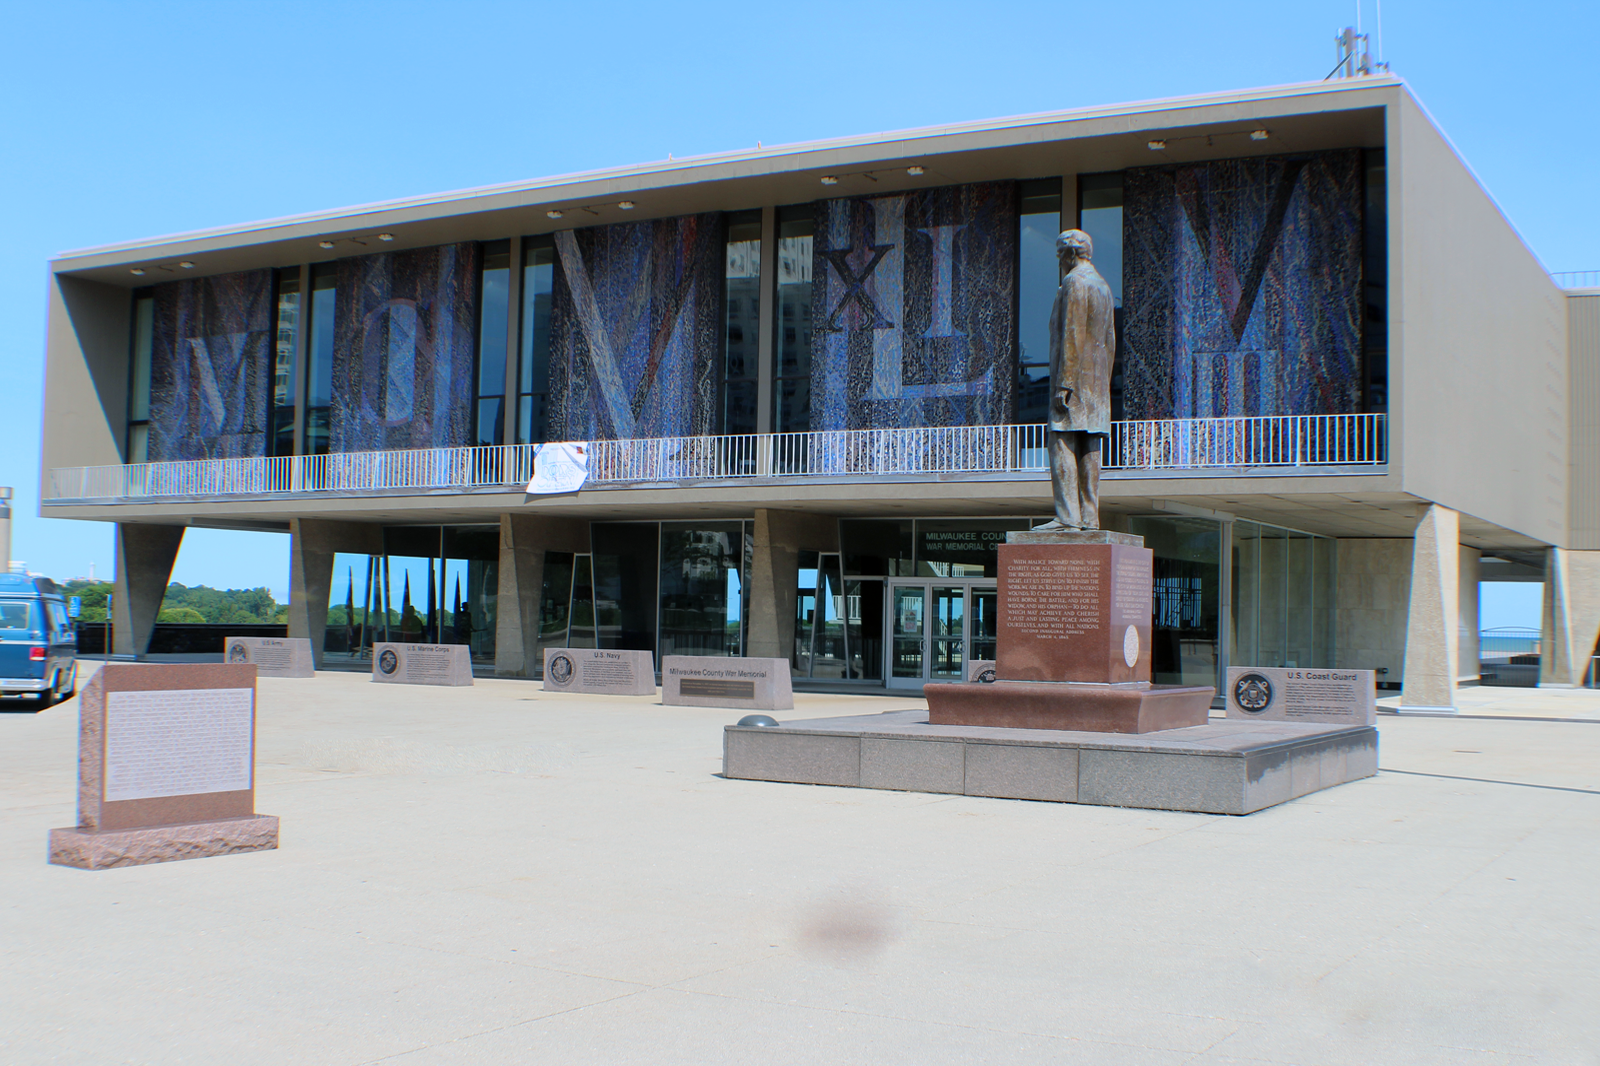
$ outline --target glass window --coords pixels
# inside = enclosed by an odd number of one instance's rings
[[[998,545],[1005,542],[1006,531],[1029,529],[1031,524],[1027,519],[997,520],[947,519],[949,520],[916,520],[916,575],[926,577],[964,578],[993,577],[998,576]]]
[[[662,523],[660,547],[660,655],[741,655],[741,620],[743,613],[744,522],[713,523]]]
[[[135,292],[128,417],[127,463],[142,463],[148,460],[148,432],[153,336],[154,300],[148,289]]]
[[[21,631],[29,631],[37,627],[32,623],[33,613],[31,601],[11,600],[0,600],[0,630]]]
[[[774,319],[776,363],[774,382],[774,428],[776,432],[804,432],[810,429],[809,389],[810,385],[813,213],[811,205],[779,208],[775,315]]]
[[[849,676],[851,680],[882,680],[884,620],[883,616],[884,586],[883,581],[854,579],[844,578],[846,638],[850,661]]]
[[[1145,537],[1145,546],[1153,552],[1152,652],[1152,681],[1163,684],[1218,685],[1220,660],[1221,550],[1222,523],[1209,519],[1134,516],[1130,521],[1130,532]]]
[[[1061,230],[1061,178],[1022,182],[1019,214],[1018,329],[1018,358],[1019,376],[1016,420],[1020,423],[1040,423],[1048,417],[1049,383],[1049,316],[1059,281],[1059,263],[1054,244]]]
[[[757,409],[761,247],[761,214],[759,210],[729,215],[726,240],[725,311],[722,432],[726,434],[749,434],[757,431]]]
[[[598,648],[594,595],[592,555],[580,554],[575,558],[573,575],[570,641],[569,646],[575,648]]]
[[[336,264],[320,263],[312,267],[312,287],[309,365],[307,377],[305,448],[306,454],[327,454],[329,447],[329,407],[331,402],[336,306]]]
[[[1079,196],[1078,227],[1089,235],[1093,244],[1092,262],[1111,288],[1114,299],[1114,327],[1117,343],[1110,386],[1111,416],[1115,421],[1123,418],[1123,369],[1126,359],[1125,334],[1122,304],[1123,284],[1122,260],[1123,256],[1123,175],[1118,173],[1080,175],[1078,183]]]
[[[1367,412],[1387,411],[1387,209],[1386,158],[1384,149],[1370,149],[1365,152],[1365,205],[1364,238],[1365,309],[1362,338],[1364,353],[1365,399]]]
[[[499,445],[504,443],[504,421],[506,381],[506,363],[509,323],[510,241],[498,241],[483,245],[479,309],[477,403],[475,445]]]
[[[817,591],[820,562],[819,552],[801,550],[798,554],[798,565],[795,607],[794,647],[791,659],[793,675],[797,677],[811,677],[813,627],[817,605]]]
[[[274,368],[269,449],[272,456],[289,456],[295,454],[295,414],[299,353],[299,337],[300,281],[298,267],[278,271],[276,276],[277,290],[274,338]]]
[[[839,523],[844,572],[848,576],[911,576],[915,573],[913,550],[913,521],[908,520],[843,520]]]
[[[522,443],[540,443],[547,439],[548,429],[547,420],[551,315],[556,262],[556,255],[553,238],[546,235],[524,240],[520,352],[518,380],[518,419],[517,442]]]
[[[529,665],[532,676],[542,676],[544,652],[547,648],[576,647],[569,643],[569,629],[572,613],[572,590],[576,556],[568,552],[546,551],[544,555],[542,585],[540,601],[538,647],[534,662]]]
[[[590,527],[593,552],[594,610],[598,648],[655,651],[658,614],[659,528],[656,523],[595,523]]]

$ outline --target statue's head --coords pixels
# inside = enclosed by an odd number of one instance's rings
[[[1079,259],[1088,260],[1092,259],[1092,238],[1085,232],[1076,228],[1061,232],[1056,241],[1056,248],[1059,258],[1068,263]]]

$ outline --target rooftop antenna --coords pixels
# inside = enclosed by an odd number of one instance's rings
[[[1371,75],[1374,71],[1369,48],[1369,35],[1361,32],[1359,26],[1359,3],[1357,13],[1357,27],[1345,27],[1335,38],[1338,59],[1334,67],[1323,80],[1328,80],[1334,77],[1347,78]]]

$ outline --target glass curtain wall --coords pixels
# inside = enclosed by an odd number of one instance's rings
[[[1125,365],[1122,270],[1123,248],[1123,176],[1119,173],[1080,175],[1078,182],[1078,227],[1090,236],[1092,243],[1092,262],[1111,288],[1114,299],[1114,325],[1117,341],[1117,349],[1110,388],[1113,420],[1123,419],[1123,377],[1120,368]]]
[[[542,235],[523,242],[521,329],[519,347],[517,414],[517,443],[543,443],[547,438],[547,420],[552,301],[556,264],[556,254],[552,236]]]
[[[149,289],[135,291],[134,298],[131,347],[126,463],[145,463],[148,459],[149,413],[154,317],[154,297]]]
[[[503,240],[484,244],[481,264],[477,364],[477,400],[474,443],[481,446],[504,444],[506,371],[510,289],[510,241]]]
[[[744,521],[716,523],[663,523],[660,538],[660,655],[742,656],[748,603],[744,580],[752,541]]]
[[[1200,518],[1135,516],[1130,521],[1130,532],[1145,538],[1145,544],[1153,553],[1152,650],[1152,681],[1159,684],[1218,685],[1224,649],[1219,628],[1222,611],[1222,522]]]
[[[499,527],[495,526],[415,526],[384,529],[385,553],[371,556],[336,554],[324,654],[336,661],[369,661],[374,642],[397,641],[469,645],[473,662],[489,663],[494,660],[497,611]]]
[[[275,272],[276,290],[274,336],[274,363],[268,444],[269,454],[273,456],[291,456],[296,454],[295,417],[299,354],[300,302],[300,272],[297,267]]]
[[[1049,314],[1059,283],[1059,264],[1054,243],[1061,230],[1061,178],[1022,182],[1019,217],[1018,326],[1018,389],[1016,422],[1023,424],[1044,422],[1048,416],[1049,384]]]
[[[813,210],[810,205],[779,208],[775,317],[774,431],[782,433],[810,431],[810,391]]]
[[[754,434],[757,430],[757,398],[759,370],[759,323],[761,288],[761,211],[731,213],[727,220],[724,305],[725,313],[721,432],[725,434]]]
[[[1231,567],[1233,633],[1230,666],[1302,667],[1333,667],[1335,651],[1336,540],[1243,520],[1232,522]]]
[[[306,454],[327,454],[329,449],[329,412],[331,400],[336,304],[336,268],[334,263],[319,263],[312,266],[312,279],[309,363],[306,386],[306,416],[304,450]]]

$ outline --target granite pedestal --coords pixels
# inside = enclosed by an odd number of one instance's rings
[[[1151,618],[1153,555],[1138,536],[1110,531],[1031,531],[1011,532],[999,550],[997,653],[990,684],[935,683],[924,686],[931,724],[1127,733],[1144,733],[1206,724],[1214,691],[1212,687],[1151,685]]]
[[[1137,736],[1119,736],[1102,732],[930,725],[926,712],[907,710],[874,715],[785,722],[775,727],[725,726],[723,772],[727,778],[1241,815],[1377,773],[1378,735],[1373,727],[1225,720]],[[969,687],[983,694],[993,690],[988,685]]]
[[[97,869],[277,848],[278,818],[255,814],[253,789],[256,666],[248,664],[107,664],[80,693],[78,825],[49,832],[49,861],[54,864]]]

